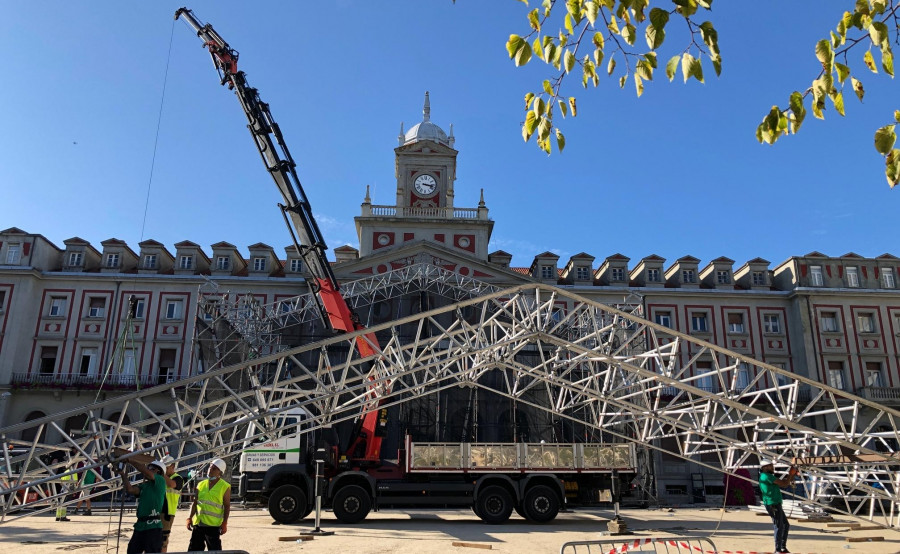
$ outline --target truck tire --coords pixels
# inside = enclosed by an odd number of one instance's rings
[[[333,511],[338,520],[344,523],[353,524],[360,522],[365,519],[372,506],[372,500],[369,494],[364,488],[354,485],[342,487],[335,495],[332,503]]]
[[[544,523],[554,520],[558,514],[560,507],[560,501],[558,496],[550,487],[543,485],[538,485],[529,489],[526,493],[523,507],[527,518],[532,521],[538,523]]]
[[[270,496],[268,502],[268,510],[272,518],[279,523],[287,524],[296,522],[304,518],[309,512],[307,496],[302,489],[294,485],[280,485]]]
[[[497,486],[489,486],[478,493],[475,501],[477,507],[476,512],[482,520],[489,524],[500,524],[506,522],[509,518],[513,510],[513,501],[511,496],[503,487]]]

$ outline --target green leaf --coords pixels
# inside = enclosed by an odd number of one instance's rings
[[[509,54],[511,60],[524,42],[525,42],[523,38],[515,34],[511,34],[507,43],[506,42],[506,47]]]
[[[658,67],[657,56],[656,52],[649,52],[643,56],[652,69],[656,69]]]
[[[569,35],[574,35],[574,29],[572,20],[572,16],[570,14],[566,14],[564,21],[564,26],[566,30]]]
[[[651,26],[648,26],[645,31],[645,37],[647,44],[650,49],[657,49],[662,45],[665,39],[665,33],[664,29]]]
[[[877,69],[875,65],[873,56],[870,50],[867,50],[864,55],[864,62],[867,68],[874,73],[878,73]]]
[[[566,5],[567,11],[574,21],[576,25],[580,22],[583,17],[582,8],[582,0],[567,0]]]
[[[621,31],[621,35],[623,38],[629,45],[633,45],[636,39],[636,27],[629,22]]]
[[[552,124],[549,118],[541,118],[537,128],[538,138],[542,141],[548,140],[551,130]]]
[[[616,34],[620,34],[619,28],[618,25],[617,20],[615,17],[611,17],[607,27],[612,33]]]
[[[569,73],[575,65],[576,61],[575,55],[568,49],[566,49],[564,57],[564,64],[565,72]]]
[[[882,67],[886,73],[892,77],[894,76],[894,71],[893,56],[891,50],[886,48],[882,50]]]
[[[624,88],[625,85],[627,81],[628,75],[626,74],[619,79],[619,84],[620,88]]]
[[[877,151],[883,155],[887,155],[892,149],[896,140],[895,125],[893,124],[879,128],[874,135],[874,144]]]
[[[541,42],[539,37],[534,39],[532,44],[533,54],[539,59],[545,61],[543,49]]]
[[[574,117],[577,115],[576,102],[576,98],[574,97],[569,97],[568,102],[572,116]]]
[[[540,17],[537,9],[535,8],[528,14],[528,18],[531,28],[537,31],[541,31]]]
[[[791,93],[789,105],[791,111],[794,117],[791,121],[791,132],[794,133],[798,132],[806,116],[806,111],[803,102],[803,97],[801,93],[797,91]]]
[[[647,80],[652,80],[653,76],[653,65],[646,60],[639,60],[636,65],[635,71],[635,75]]]
[[[592,38],[593,45],[599,49],[603,49],[605,42],[602,32],[595,32]]]
[[[544,80],[542,84],[543,89],[548,95],[552,96],[553,92],[551,84],[549,80]]]
[[[844,107],[844,102],[842,93],[838,91],[834,94],[830,96],[836,111],[842,116],[845,116]]]
[[[885,174],[891,188],[892,188],[900,182],[900,150],[894,149],[886,156],[886,169]]]
[[[599,49],[595,49],[594,54],[594,62],[597,67],[601,65],[604,58],[604,54],[603,50]]]
[[[713,57],[712,62],[716,75],[719,76],[721,75],[722,64],[720,58],[714,58]]]
[[[567,106],[566,102],[562,99],[558,99],[558,104],[560,111],[565,119],[566,115],[567,117]]]
[[[692,76],[703,84],[704,80],[702,70],[702,64],[700,58],[695,58],[687,53],[682,56],[682,70],[685,83],[687,82],[688,78]]]
[[[855,93],[860,101],[862,101],[865,93],[862,83],[855,78],[851,77],[851,85]]]
[[[597,18],[599,14],[599,5],[592,0],[586,0],[584,7],[584,12],[590,24],[594,25]]]
[[[697,0],[672,0],[675,5],[676,3],[676,11],[680,14],[687,18],[695,14],[698,6],[697,4]]]
[[[681,55],[676,55],[669,59],[666,65],[666,74],[670,82],[674,79],[677,69],[678,65],[681,60]]]
[[[531,108],[531,104],[535,96],[535,94],[531,92],[530,92],[525,95],[525,109],[528,110]]]
[[[611,56],[607,65],[607,74],[611,76],[616,66],[615,58]]]
[[[524,141],[528,141],[532,135],[538,124],[538,120],[534,112],[534,111],[529,110],[526,115],[526,120],[522,128],[522,133]]]
[[[546,104],[542,97],[538,97],[534,102],[532,110],[536,117],[541,118],[545,114],[546,110]]]
[[[669,14],[667,11],[657,7],[651,9],[649,16],[650,26],[651,26],[657,29],[663,29],[669,20]]]
[[[835,67],[837,71],[838,79],[839,83],[843,83],[849,75],[850,71],[849,67],[841,63],[835,62]]]
[[[900,110],[895,110],[894,115],[895,121],[898,123],[900,123]]]
[[[644,89],[643,85],[643,81],[639,73],[636,72],[634,75],[634,80],[636,91],[637,97],[641,97]]]
[[[877,46],[882,47],[885,42],[888,42],[889,36],[889,31],[887,25],[879,21],[874,21],[869,28],[869,35],[873,43]]]
[[[817,58],[821,63],[825,72],[831,72],[834,59],[834,52],[830,42],[827,40],[823,39],[816,42],[816,54]]]
[[[556,132],[557,147],[561,154],[565,147],[565,138],[562,132],[557,128],[555,132]]]

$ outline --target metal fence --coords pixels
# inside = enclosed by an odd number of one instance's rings
[[[688,537],[644,537],[625,539],[615,539],[611,537],[607,539],[592,541],[575,541],[564,543],[560,549],[560,554],[604,554],[633,553],[677,554],[715,554],[719,552],[712,541],[708,538]]]

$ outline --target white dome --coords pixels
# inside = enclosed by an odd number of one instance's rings
[[[452,134],[452,125],[450,137],[438,126],[430,121],[430,106],[429,93],[426,91],[423,112],[423,121],[413,126],[404,134],[401,127],[401,144],[408,144],[424,140],[432,141],[452,148],[454,141]]]

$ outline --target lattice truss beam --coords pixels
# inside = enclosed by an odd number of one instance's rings
[[[241,450],[247,441],[278,435],[277,414],[301,407],[311,414],[304,433],[357,417],[361,412],[420,398],[453,387],[478,387],[602,431],[607,435],[660,450],[733,475],[741,468],[757,468],[759,456],[775,458],[782,465],[797,457],[817,461],[801,468],[804,495],[815,501],[828,491],[848,500],[844,512],[892,525],[898,499],[891,466],[897,462],[898,411],[677,332],[557,287],[535,284],[495,292],[351,334],[344,335],[53,416],[0,429],[0,442],[26,451],[16,459],[4,458],[6,468],[25,465],[27,473],[6,472],[0,494],[4,520],[17,508],[36,507],[64,494],[46,487],[65,473],[64,463],[48,466],[41,455],[76,448],[75,460],[90,458],[96,468],[109,461],[112,446],[156,454],[167,449],[186,470],[212,455],[225,456]],[[371,332],[390,335],[374,356],[360,359],[354,344]],[[58,422],[80,414],[88,416],[87,434],[65,433]],[[136,405],[144,416],[137,424],[103,418],[103,414],[121,412]],[[252,386],[240,391],[229,385],[235,375],[249,376]],[[416,326],[414,340],[400,340],[400,326]],[[37,502],[20,493],[26,489],[38,494]],[[61,440],[43,440],[45,434]]]

